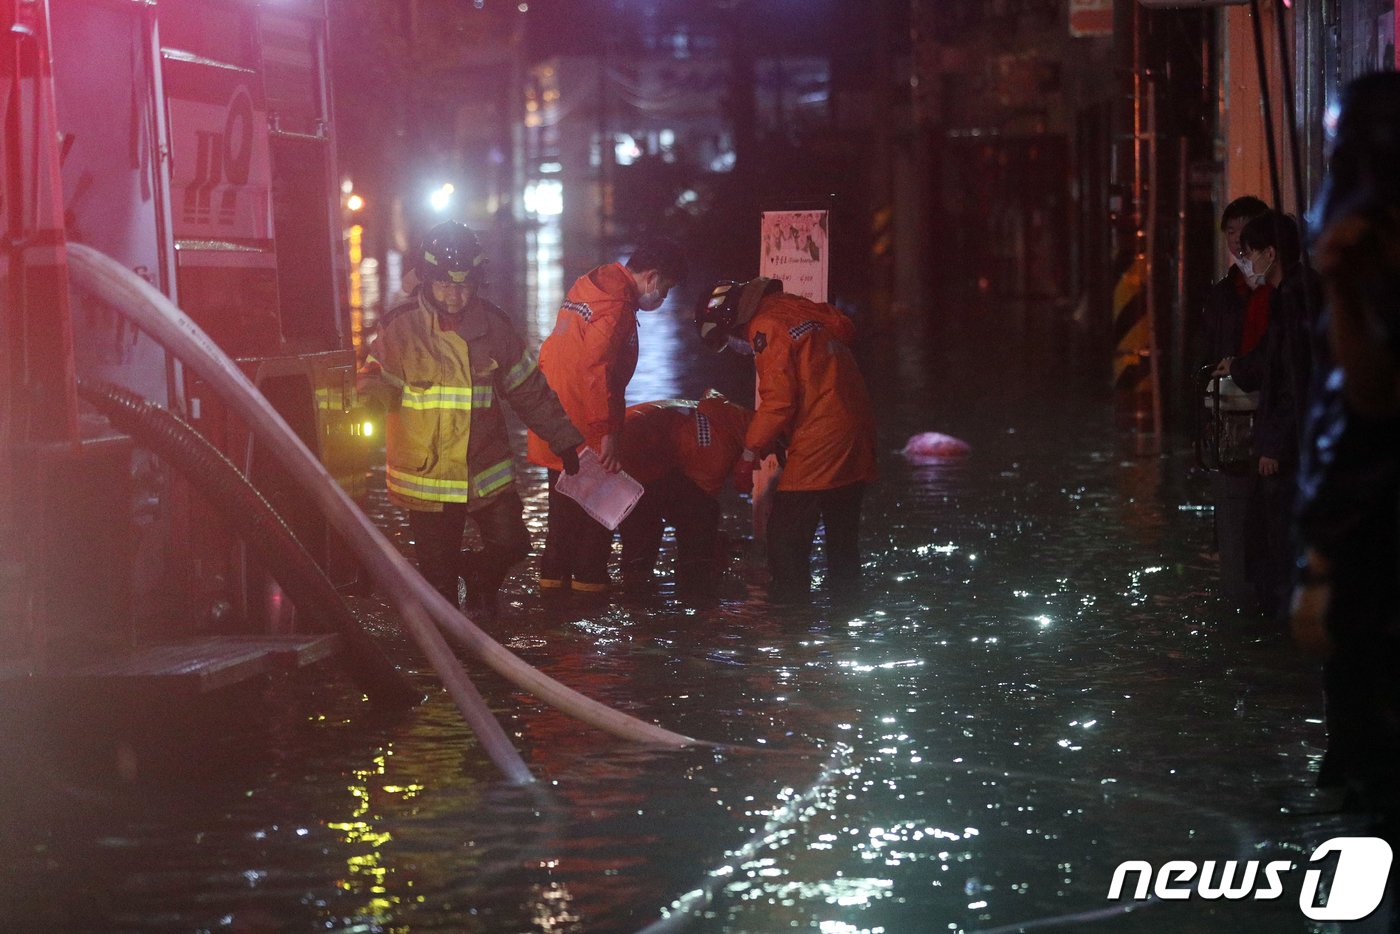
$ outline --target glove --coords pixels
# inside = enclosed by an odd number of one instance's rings
[[[742,457],[734,463],[731,475],[731,481],[736,492],[745,495],[751,494],[753,487],[753,481],[754,473],[758,465],[757,457]]]
[[[561,458],[564,473],[571,476],[577,474],[579,470],[579,459],[577,451],[575,447],[570,447],[563,450],[554,452]]]
[[[368,360],[363,366],[358,369],[356,376],[356,389],[359,394],[372,394],[377,390],[382,389],[382,366],[376,360]]]

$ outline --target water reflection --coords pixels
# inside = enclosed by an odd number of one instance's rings
[[[1115,866],[1125,859],[1303,858],[1311,843],[1353,828],[1344,817],[1290,813],[1315,768],[1322,738],[1315,673],[1291,653],[1283,634],[1223,613],[1210,598],[1209,530],[1179,482],[1185,459],[1125,460],[1101,398],[1044,368],[1001,368],[1031,352],[948,331],[926,344],[912,327],[896,346],[872,345],[866,364],[879,410],[883,479],[867,499],[865,590],[853,606],[818,596],[810,607],[770,608],[744,566],[733,567],[715,604],[690,605],[668,590],[599,607],[541,603],[525,570],[510,579],[497,635],[529,662],[588,695],[671,728],[735,746],[668,751],[630,747],[577,724],[467,663],[544,788],[505,788],[443,696],[403,719],[378,719],[343,681],[279,682],[239,712],[267,729],[239,740],[234,766],[176,784],[74,778],[61,767],[0,787],[49,806],[0,807],[7,857],[0,879],[0,918],[47,930],[216,929],[272,919],[267,927],[431,931],[721,931],[990,931],[1054,923],[1064,930],[1303,931],[1294,891],[1274,902],[1153,904],[1128,919],[1104,898]],[[636,399],[688,395],[735,376],[735,360],[696,353],[679,293],[665,311],[643,318]],[[526,317],[534,343],[551,327],[564,284],[557,273],[558,242],[539,232]],[[912,433],[940,429],[971,442],[972,455],[955,463],[911,466],[896,453]],[[398,658],[430,684],[383,602],[365,597],[356,608]],[[542,476],[522,470],[528,524],[538,544],[543,532]],[[404,550],[404,518],[386,503],[378,470],[372,512]],[[743,503],[727,498],[726,532],[745,533]],[[97,785],[93,805],[65,789]]]
[[[536,347],[552,332],[560,304],[567,290],[562,266],[563,252],[560,229],[557,225],[544,224],[527,231],[525,245],[526,258],[525,269],[525,281],[527,301],[526,339],[529,346]]]
[[[389,869],[383,862],[383,849],[392,839],[392,833],[375,829],[371,805],[371,784],[385,774],[385,754],[374,757],[372,767],[354,771],[355,782],[346,788],[357,804],[349,820],[328,823],[327,828],[341,833],[341,841],[354,852],[347,860],[348,875],[337,883],[339,888],[368,898],[356,915],[380,922],[391,920],[400,898],[389,893],[386,883]],[[406,788],[390,785],[383,787],[385,792],[399,794],[406,800],[416,796],[423,788],[415,784]]]

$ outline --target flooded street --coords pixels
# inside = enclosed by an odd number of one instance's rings
[[[1280,899],[1152,902],[1127,915],[1105,895],[1122,860],[1305,860],[1319,841],[1359,829],[1344,816],[1308,813],[1310,784],[1324,744],[1319,672],[1271,624],[1234,617],[1217,604],[1206,481],[1189,475],[1189,451],[1152,459],[1126,456],[1104,393],[1024,323],[1037,309],[982,309],[950,303],[945,326],[869,342],[861,356],[879,412],[882,481],[866,496],[864,593],[840,606],[818,591],[811,606],[770,608],[755,569],[736,559],[715,605],[685,604],[663,582],[655,595],[616,597],[608,607],[541,603],[526,567],[510,578],[496,636],[527,661],[593,698],[719,746],[665,752],[631,746],[565,718],[468,662],[539,783],[533,789],[505,786],[378,597],[356,597],[355,608],[432,695],[427,705],[405,715],[377,714],[328,663],[311,677],[218,696],[210,710],[165,710],[155,722],[103,724],[115,759],[51,751],[68,743],[35,742],[0,782],[0,927],[17,931],[148,931],[621,932],[637,930],[883,932],[985,931],[1022,929],[1271,932],[1325,930],[1298,911],[1301,869],[1286,874]],[[641,324],[643,360],[629,400],[746,389],[741,358],[704,356],[681,319],[688,292]],[[918,431],[945,431],[972,445],[968,458],[914,467],[897,452]],[[537,551],[546,521],[543,473],[530,467],[521,486]],[[527,307],[523,320],[534,344],[552,323],[555,294]],[[381,471],[373,505],[379,522],[407,547],[406,523],[384,504]],[[745,505],[727,493],[725,527],[736,540],[749,535]]]

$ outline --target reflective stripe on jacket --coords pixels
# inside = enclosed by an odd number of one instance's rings
[[[500,400],[505,398],[522,421],[560,446],[577,445],[581,440],[518,334],[500,309],[478,298],[460,315],[438,313],[417,297],[389,311],[379,324],[377,337],[371,342],[367,370],[377,365],[379,382],[393,389],[386,419],[386,481],[391,500],[410,509],[437,511],[447,502],[472,503],[505,491],[513,483],[514,465]]]
[[[590,446],[597,447],[604,435],[622,432],[626,388],[635,370],[638,358],[637,313],[638,292],[634,277],[621,263],[598,267],[574,282],[560,308],[554,329],[540,347],[539,366],[569,416]],[[535,463],[558,471],[562,465],[544,438],[532,431],[528,441],[529,459]]]
[[[874,421],[869,395],[849,345],[856,331],[849,318],[831,306],[784,292],[765,297],[745,329],[745,336],[753,346],[759,393],[759,407],[748,429],[745,446],[761,455],[771,453],[780,440],[787,440],[787,460],[777,487],[781,490],[810,490],[833,489],[859,482],[871,482],[877,478]]]

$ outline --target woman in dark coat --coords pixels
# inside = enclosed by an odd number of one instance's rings
[[[1271,288],[1268,323],[1262,340],[1245,355],[1223,360],[1217,372],[1229,373],[1241,389],[1260,392],[1254,427],[1253,444],[1258,478],[1251,497],[1252,526],[1260,532],[1250,544],[1255,552],[1250,565],[1259,602],[1266,615],[1281,619],[1289,594],[1294,551],[1290,530],[1303,418],[1313,366],[1313,342],[1311,336],[1321,300],[1317,277],[1302,261],[1298,224],[1288,215],[1270,211],[1247,222],[1240,236],[1243,255]]]

